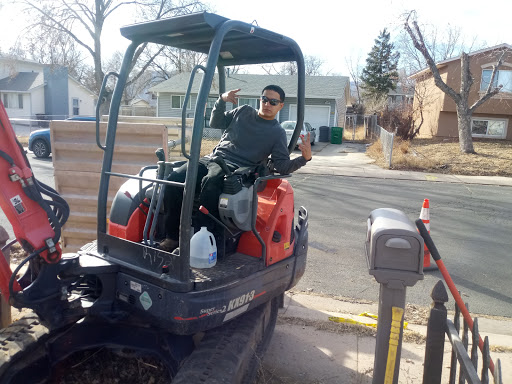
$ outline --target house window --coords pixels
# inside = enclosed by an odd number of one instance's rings
[[[473,118],[471,122],[472,132],[472,137],[484,137],[501,139],[506,137],[507,125],[508,121],[504,119],[478,118]]]
[[[174,109],[182,109],[185,100],[185,96],[172,95],[171,98],[171,108]],[[187,109],[191,109],[191,98],[189,98],[188,102]]]
[[[4,93],[2,99],[5,108],[10,108],[12,109],[16,108],[23,109],[23,94],[8,93]]]
[[[512,93],[512,70],[498,70],[495,76],[494,82],[493,83],[493,87],[497,87],[502,84],[501,92],[507,92]],[[482,79],[480,89],[480,91],[486,91],[491,79],[492,71],[491,69],[484,69],[482,72]]]
[[[219,99],[210,97],[207,99],[207,103],[206,108],[213,109],[215,105],[215,102]]]
[[[258,104],[259,98],[239,98],[238,105],[239,106],[244,105],[248,105],[254,108],[254,109],[258,109],[259,108]]]
[[[79,99],[77,98],[72,98],[72,104],[73,112],[72,112],[74,116],[80,115],[79,114]]]

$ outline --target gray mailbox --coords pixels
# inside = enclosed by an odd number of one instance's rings
[[[413,224],[402,211],[390,208],[382,208],[372,211],[368,220],[368,229],[366,243],[366,254],[369,273],[374,276],[377,282],[386,284],[393,280],[401,282],[406,286],[412,286],[419,280],[423,279],[423,239]]]
[[[417,281],[423,279],[423,255],[424,243],[416,228],[403,212],[389,208],[382,208],[372,211],[368,219],[367,237],[365,243],[367,264],[370,274],[380,283],[378,320],[373,379],[373,384],[380,384],[386,382],[398,383],[403,327],[403,317],[405,306],[406,287],[415,285]],[[390,355],[395,356],[389,360],[395,363],[387,364]]]

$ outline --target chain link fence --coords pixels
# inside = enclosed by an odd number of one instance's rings
[[[391,167],[392,163],[392,157],[394,138],[395,134],[387,131],[383,128],[377,124],[377,115],[365,115],[364,118],[366,137],[367,138],[373,141],[380,141],[380,145],[382,146],[382,151],[385,159],[388,164],[388,167]]]

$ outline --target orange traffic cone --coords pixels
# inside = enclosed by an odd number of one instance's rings
[[[429,199],[424,199],[424,200],[420,214],[420,218],[425,226],[430,235],[430,224]],[[430,252],[424,243],[424,251],[423,270],[431,270],[436,269],[437,266],[435,264],[431,268],[430,257],[431,257]]]

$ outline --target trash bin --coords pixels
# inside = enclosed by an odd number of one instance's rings
[[[343,127],[332,127],[331,130],[331,144],[342,144]]]
[[[319,142],[329,142],[329,127],[327,126],[323,126],[319,127]]]
[[[48,116],[44,114],[36,114],[36,118],[38,121],[38,126],[41,128],[48,128],[49,126],[49,116]]]

